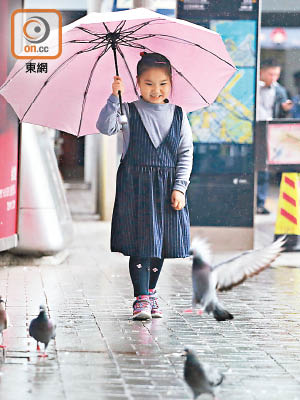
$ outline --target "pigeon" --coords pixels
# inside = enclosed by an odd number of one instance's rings
[[[7,346],[4,346],[3,341],[3,332],[8,326],[8,316],[7,312],[5,308],[5,303],[1,296],[0,297],[0,325],[1,343],[0,348],[4,348],[3,349]]]
[[[201,308],[198,314],[200,314],[204,311],[209,314],[213,314],[214,318],[218,321],[233,320],[233,315],[222,306],[217,297],[217,290],[222,291],[229,290],[243,282],[248,278],[259,273],[268,267],[279,255],[284,248],[285,236],[282,236],[270,245],[262,249],[246,251],[228,260],[214,266],[212,266],[210,249],[208,243],[203,239],[195,238],[192,243],[190,252],[193,257],[192,273],[193,291],[192,310],[184,310],[191,313],[199,303]]]
[[[191,389],[193,393],[195,399],[202,394],[212,394],[213,399],[217,400],[216,395],[217,390],[218,391],[219,387],[223,381],[225,376],[212,367],[199,362],[195,352],[189,348],[185,348],[184,353],[186,357],[184,368],[184,379]]]
[[[32,320],[29,327],[29,332],[30,336],[34,338],[37,342],[37,350],[40,351],[39,342],[44,343],[44,353],[40,357],[47,357],[46,352],[47,347],[51,339],[54,339],[56,335],[55,332],[56,327],[54,323],[49,319],[47,315],[45,306],[41,305],[40,310],[38,317]]]

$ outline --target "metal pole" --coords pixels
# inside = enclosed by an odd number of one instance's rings
[[[99,197],[100,187],[102,192],[105,192],[106,190],[105,182],[101,178],[102,165],[99,168],[99,159],[103,159],[101,158],[104,147],[102,144],[103,135],[87,135],[84,139],[85,144],[84,165],[84,182],[91,185],[91,193],[93,204],[93,212],[99,214],[100,214],[99,204]],[[103,5],[103,0],[87,0],[87,13],[96,12],[101,12]],[[112,152],[115,150],[113,148]],[[101,214],[103,214],[102,209]]]

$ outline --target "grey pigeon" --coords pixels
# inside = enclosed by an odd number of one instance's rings
[[[30,336],[34,338],[37,342],[37,350],[40,350],[39,346],[39,342],[44,343],[44,352],[42,357],[47,357],[46,352],[47,347],[51,339],[55,339],[55,331],[56,325],[47,317],[46,310],[45,306],[41,305],[40,308],[40,312],[37,318],[33,319],[30,324],[29,328],[29,332]]]
[[[192,302],[193,310],[199,303],[202,310],[210,314],[211,312],[217,321],[223,321],[233,319],[233,315],[225,309],[220,303],[217,296],[217,290],[221,291],[228,290],[241,283],[247,278],[259,273],[265,269],[279,256],[280,252],[284,249],[285,238],[284,235],[267,247],[257,250],[252,250],[244,252],[228,260],[214,266],[211,263],[211,254],[209,246],[205,240],[197,238],[193,240],[191,247],[191,253],[193,256],[192,275],[193,289],[193,298]]]
[[[1,343],[0,348],[4,348],[7,346],[4,346],[3,341],[3,332],[8,326],[8,316],[7,312],[5,308],[5,303],[1,296],[0,297],[0,325]]]
[[[211,394],[215,400],[216,393],[224,378],[224,374],[220,373],[215,369],[209,366],[199,362],[195,352],[187,347],[184,351],[186,358],[184,366],[184,378],[186,382],[189,386],[193,392],[194,398],[195,399],[202,394]]]

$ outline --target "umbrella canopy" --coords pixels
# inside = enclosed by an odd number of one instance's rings
[[[128,102],[136,100],[139,96],[136,86],[136,67],[141,51],[162,53],[171,61],[173,86],[169,101],[181,106],[188,112],[207,106],[213,102],[228,80],[236,70],[218,33],[186,21],[164,16],[149,10],[140,8],[126,11],[106,13],[92,13],[63,28],[63,48],[62,55],[56,59],[38,60],[48,63],[48,73],[26,73],[25,63],[30,60],[18,60],[1,88],[0,92],[12,106],[21,121],[54,128],[80,136],[98,132],[95,125],[100,111],[112,91],[111,86],[115,73],[113,48],[115,48],[118,59],[119,73],[125,84],[124,100]]]

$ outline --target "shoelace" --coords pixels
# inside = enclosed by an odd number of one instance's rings
[[[159,307],[157,301],[157,297],[153,295],[154,296],[150,296],[152,309],[158,309]]]
[[[149,305],[149,303],[147,301],[143,300],[138,300],[140,301],[136,301],[134,305],[134,310],[142,310],[148,307]]]

